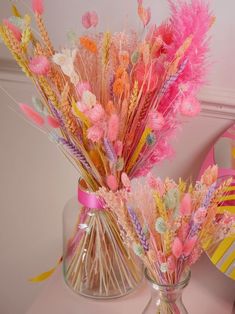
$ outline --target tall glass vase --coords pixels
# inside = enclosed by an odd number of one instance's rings
[[[149,284],[151,291],[151,298],[148,304],[142,314],[188,314],[188,313],[183,303],[182,296],[183,290],[188,284],[191,276],[191,272],[187,272],[179,283],[170,285],[164,285],[156,283],[151,279],[145,270],[145,276]]]
[[[74,292],[88,297],[101,299],[121,297],[127,294],[136,288],[142,280],[143,275],[142,266],[140,262],[131,250],[127,249],[122,240],[119,228],[114,214],[110,211],[99,208],[99,204],[96,204],[96,195],[82,190],[82,195],[83,205],[79,204],[77,198],[70,200],[65,207],[63,221],[64,245],[64,252],[63,269],[65,282]],[[91,203],[94,207],[87,207]]]

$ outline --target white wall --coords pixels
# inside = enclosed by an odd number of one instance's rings
[[[27,278],[39,273],[54,265],[61,253],[61,241],[62,237],[61,216],[64,202],[75,193],[77,181],[77,175],[72,167],[51,142],[45,136],[22,121],[8,107],[14,108],[14,104],[0,89],[0,231],[0,314],[23,314],[44,284],[32,284],[27,282]],[[212,55],[215,62],[210,77],[211,86],[204,90],[201,97],[205,100],[203,114],[194,120],[186,122],[183,130],[173,142],[176,150],[176,158],[157,167],[156,171],[161,175],[178,176],[186,177],[197,174],[208,147],[219,134],[232,123],[235,118],[235,82],[234,78],[235,68],[234,60],[235,50],[235,22],[234,18],[235,4],[233,0],[214,0],[210,2],[217,16],[217,23],[213,30]],[[129,12],[128,24],[135,25],[135,1],[112,1],[112,14],[110,14],[111,0],[105,0],[79,1],[75,0],[64,1],[60,0],[56,1],[45,0],[46,8],[46,21],[53,38],[57,43],[64,42],[65,31],[71,28],[78,30],[80,26],[79,17],[85,9],[96,9],[102,16],[102,27],[109,26],[114,29],[120,29],[120,21],[125,20],[125,12]],[[0,85],[7,89],[17,101],[30,101],[34,91],[30,84],[26,83],[19,75],[2,72],[0,74]],[[166,1],[149,1],[153,8],[154,17],[158,20],[167,13]],[[6,1],[0,0],[0,17],[7,15]],[[6,52],[0,47],[0,55],[6,56]]]

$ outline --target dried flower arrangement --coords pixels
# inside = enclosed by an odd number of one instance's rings
[[[107,207],[111,209],[117,215],[122,231],[123,240],[127,246],[131,247],[144,263],[149,277],[155,282],[161,285],[171,285],[178,284],[184,275],[199,258],[204,250],[211,248],[216,244],[226,237],[235,236],[235,215],[229,212],[220,211],[220,208],[223,204],[226,195],[229,194],[232,179],[228,179],[223,181],[218,182],[217,178],[218,174],[218,170],[217,166],[210,166],[195,185],[187,183],[180,179],[177,183],[167,177],[164,181],[149,174],[144,185],[141,179],[136,179],[131,183],[126,180],[126,188],[116,192],[108,191],[104,188],[100,189],[99,194],[105,201]],[[165,313],[179,313],[172,310]]]
[[[140,176],[146,175],[154,165],[172,154],[169,139],[181,123],[180,116],[197,116],[201,107],[195,95],[204,80],[207,67],[208,39],[208,32],[214,20],[207,4],[199,0],[189,2],[168,0],[171,11],[170,17],[160,25],[150,25],[151,11],[145,7],[142,0],[138,0],[138,14],[143,25],[143,32],[139,33],[135,31],[114,33],[86,32],[78,38],[71,34],[72,47],[57,52],[50,39],[42,17],[44,10],[43,0],[32,0],[32,7],[39,35],[34,32],[29,14],[23,15],[13,6],[14,17],[3,20],[0,30],[2,39],[23,71],[34,83],[41,97],[33,99],[33,106],[23,103],[18,104],[24,115],[39,127],[48,132],[49,136],[69,158],[83,179],[83,185],[90,191],[96,192],[102,186],[114,192],[122,188],[125,181]],[[91,264],[89,259],[79,267],[81,248],[88,247],[97,261],[98,275],[89,282],[95,285],[100,282],[99,290],[101,295],[107,295],[106,274],[114,278],[111,282],[118,282],[114,271],[111,276],[107,267],[101,270],[103,256],[96,248],[96,241],[79,227],[86,225],[89,230],[93,228],[96,235],[103,224],[112,225],[113,230],[105,232],[106,237],[105,243],[112,242],[110,232],[118,244],[115,249],[117,263],[127,265],[121,272],[121,278],[126,277],[125,273],[131,273],[134,283],[137,277],[134,267],[125,251],[116,222],[116,213],[106,210],[104,218],[101,210],[96,210],[96,220],[90,216],[84,206],[76,228],[76,232],[71,242],[74,243],[73,250],[71,277],[71,284],[76,286],[76,290],[81,291],[82,272],[87,274],[86,265]],[[92,11],[84,14],[82,18],[82,24],[86,30],[96,27],[99,20],[97,13]],[[73,277],[80,278],[80,282]]]

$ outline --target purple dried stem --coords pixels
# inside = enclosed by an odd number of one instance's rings
[[[177,80],[179,76],[184,70],[187,64],[188,60],[189,59],[185,59],[179,68],[179,69],[176,74],[170,76],[168,80],[166,80],[164,84],[163,85],[163,86],[160,91],[160,95],[164,95],[171,85]]]
[[[209,205],[216,189],[216,182],[214,183],[209,187],[208,192],[205,197],[201,205],[201,207],[207,208]]]
[[[104,138],[103,142],[105,151],[109,160],[114,163],[117,161],[117,157],[112,144],[108,138]]]
[[[59,143],[61,143],[71,155],[79,160],[79,161],[84,167],[87,171],[92,172],[92,169],[89,163],[88,162],[85,157],[79,149],[71,142],[70,141],[63,138],[59,138]]]
[[[142,246],[143,246],[145,252],[147,252],[149,249],[149,245],[147,241],[146,237],[143,231],[140,223],[136,214],[132,208],[128,207],[128,211],[132,222],[135,228],[135,230],[138,236]]]

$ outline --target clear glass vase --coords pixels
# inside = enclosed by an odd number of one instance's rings
[[[164,285],[156,283],[151,279],[145,270],[145,276],[148,282],[151,289],[151,298],[148,304],[144,310],[142,314],[188,314],[188,313],[183,303],[182,299],[182,295],[183,289],[188,285],[191,275],[191,271],[186,272],[183,277],[179,283],[170,285]]]
[[[143,268],[141,263],[137,257],[133,254],[131,249],[127,249],[122,240],[119,228],[117,224],[116,218],[112,212],[108,210],[97,210],[97,208],[90,208],[80,205],[76,197],[67,203],[64,210],[63,225],[63,236],[64,250],[63,269],[65,282],[74,292],[92,298],[104,299],[121,297],[127,294],[136,288],[141,282],[143,278]]]

